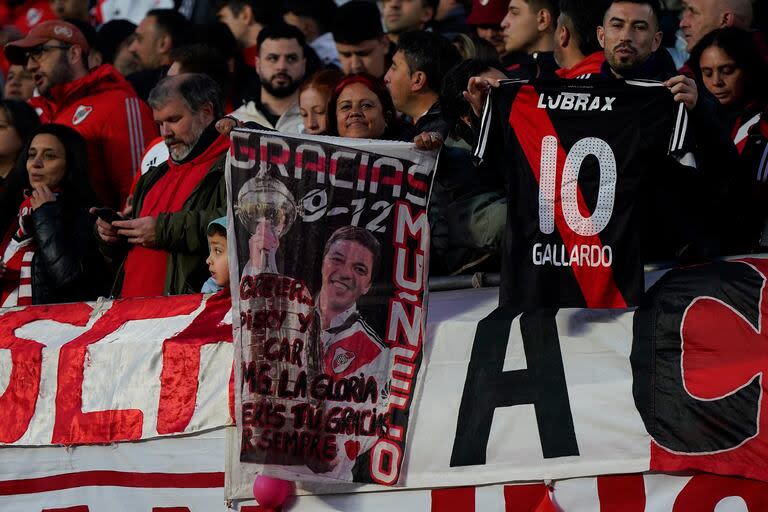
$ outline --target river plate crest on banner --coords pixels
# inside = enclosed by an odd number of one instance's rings
[[[420,363],[423,340],[429,241],[429,229],[426,210],[435,163],[435,154],[415,150],[412,144],[354,139],[286,136],[272,132],[234,130],[226,177],[230,201],[229,237],[237,251],[230,250],[234,335],[236,346],[236,411],[241,462],[261,464],[264,473],[299,480],[369,482],[390,485],[397,483],[404,450],[410,408]]]

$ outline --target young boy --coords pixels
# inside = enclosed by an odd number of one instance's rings
[[[207,233],[209,248],[209,256],[206,260],[211,276],[204,284],[202,288],[202,293],[210,293],[219,291],[223,289],[229,289],[228,249],[227,238],[227,217],[225,216],[214,220],[209,223]]]

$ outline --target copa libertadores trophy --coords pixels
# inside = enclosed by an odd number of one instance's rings
[[[303,282],[279,272],[276,257],[281,237],[290,230],[298,214],[298,207],[292,194],[282,182],[266,175],[263,169],[257,176],[245,182],[238,193],[235,215],[249,233],[249,258],[241,278],[241,334],[245,367],[242,392],[244,437],[240,460],[257,463],[288,465],[305,464],[307,455],[302,448],[302,428],[296,428],[295,415],[307,415],[317,406],[305,390],[320,371],[319,328],[312,295]],[[242,301],[243,293],[249,298]]]

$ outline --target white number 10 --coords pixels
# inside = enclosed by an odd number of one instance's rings
[[[607,225],[611,218],[614,204],[617,174],[617,168],[614,154],[608,143],[598,138],[588,137],[578,141],[569,151],[564,165],[561,186],[561,195],[563,215],[568,226],[572,231],[582,236],[592,236],[601,232]],[[542,141],[539,187],[539,219],[540,231],[550,235],[555,229],[555,195],[558,153],[558,139],[553,136],[545,136]],[[600,176],[597,201],[594,212],[588,217],[584,217],[579,210],[578,199],[578,179],[581,166],[585,158],[592,154],[598,159]]]

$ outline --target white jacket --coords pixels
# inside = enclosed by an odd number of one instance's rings
[[[103,24],[114,19],[126,19],[138,25],[149,10],[163,8],[174,8],[174,4],[173,0],[99,0],[96,9],[97,17]]]
[[[230,114],[241,122],[256,122],[266,127],[274,129],[282,133],[291,134],[299,134],[303,132],[304,126],[300,113],[298,103],[294,103],[278,120],[275,126],[270,123],[265,115],[261,112],[253,101],[249,101]]]

